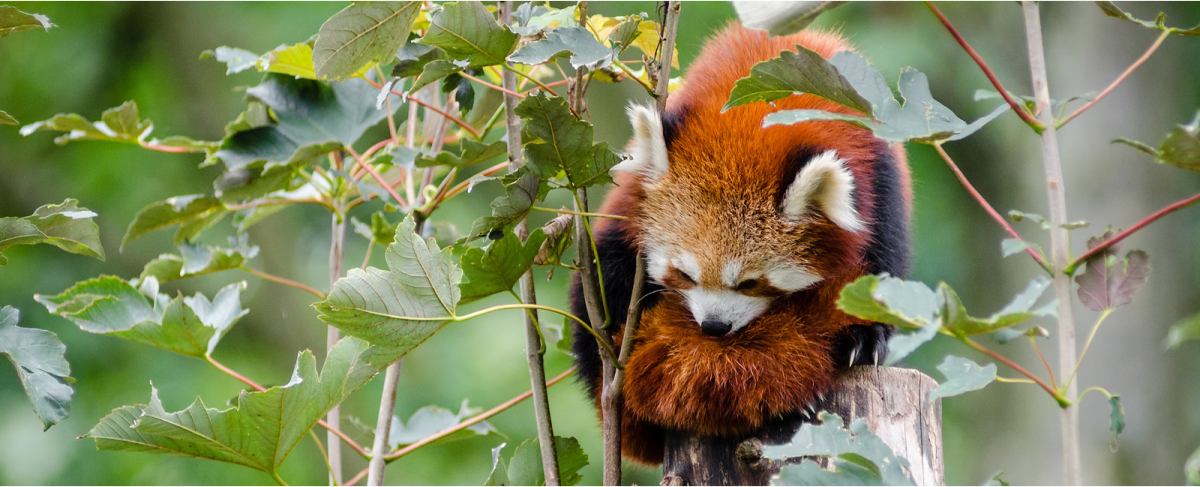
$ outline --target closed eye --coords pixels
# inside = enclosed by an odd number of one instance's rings
[[[694,285],[697,283],[693,278],[683,271],[676,269],[676,271],[678,274],[686,283]]]
[[[748,290],[757,286],[758,282],[756,279],[749,279],[741,282],[736,286],[735,291],[743,291]]]

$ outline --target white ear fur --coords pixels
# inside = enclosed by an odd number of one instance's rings
[[[665,175],[668,169],[668,158],[661,117],[657,111],[653,108],[632,103],[626,110],[633,128],[632,158],[615,165],[612,170],[634,172],[639,173],[651,180],[656,180]]]
[[[854,183],[853,176],[844,164],[847,160],[838,158],[836,151],[829,150],[811,159],[801,170],[785,194],[781,207],[781,212],[785,218],[795,221],[807,216],[813,209],[819,208],[827,218],[837,225],[851,232],[859,232],[865,229],[854,205]]]

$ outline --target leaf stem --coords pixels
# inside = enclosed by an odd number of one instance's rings
[[[639,77],[634,74],[630,69],[621,62],[614,59],[613,64],[626,73],[629,77],[637,82],[643,86],[649,93],[654,94],[654,88],[649,85],[649,83],[643,80]]]
[[[586,216],[612,219],[619,220],[625,220],[628,218],[624,216],[596,213],[590,213],[580,212],[563,209],[556,209],[534,206],[530,209],[534,210],[553,213],[574,215],[579,216]]]
[[[1111,313],[1114,309],[1106,309],[1101,313],[1089,334],[1089,335],[1072,371],[1066,382],[1069,383],[1074,379],[1091,344],[1100,326]]]
[[[372,175],[379,184],[403,207],[408,206],[407,202],[395,191],[390,184],[386,182],[380,174],[366,162],[349,146],[345,146],[345,150],[352,156],[360,167]]]
[[[1066,267],[1062,271],[1068,275],[1073,275],[1078,266],[1095,255],[1118,243],[1125,238],[1151,223],[1166,215],[1196,203],[1200,201],[1200,193],[1179,201],[1161,209],[1130,227],[1089,250],[1074,260]]]
[[[506,64],[502,64],[501,67],[506,71],[511,72],[519,76],[532,82],[542,89],[550,93],[555,96],[559,95],[551,89],[551,87],[543,83],[535,78],[509,66]]]
[[[262,206],[278,205],[298,203],[307,203],[327,205],[325,202],[315,198],[309,198],[305,199],[294,199],[257,200],[241,204],[229,205],[225,205],[225,208],[232,211],[237,211]]]
[[[524,94],[498,86],[487,81],[471,75],[465,72],[459,72],[458,74],[464,78],[478,83],[484,86],[518,98],[526,98]]]
[[[308,432],[310,437],[314,442],[328,470],[332,473],[332,465],[330,462],[324,446],[316,435],[310,427]]]
[[[1014,238],[1024,240],[1022,236],[1001,216],[973,186],[943,148],[942,142],[935,142],[933,146],[968,192],[991,217],[1008,233]],[[1052,269],[1044,256],[1031,247],[1025,250],[1045,271],[1053,275]]]
[[[364,259],[360,267],[361,270],[365,270],[368,265],[373,252],[373,248],[375,244],[375,240],[371,239],[368,244],[368,248],[364,257]]]
[[[331,215],[331,235],[328,264],[329,268],[329,288],[332,292],[336,283],[343,274],[345,235],[345,215],[342,206],[344,202],[344,192],[338,191],[333,202],[335,210]],[[335,430],[340,430],[340,403],[330,408],[326,417],[330,430],[327,436],[328,451],[332,468],[329,479],[331,485],[338,485],[342,483],[342,474],[343,468],[341,450],[341,444],[337,442]],[[327,330],[326,339],[327,351],[333,349],[339,340],[339,330],[330,325]]]
[[[1004,383],[1012,383],[1033,384],[1037,384],[1033,381],[1028,379],[1010,378],[1003,377],[997,376],[996,381]]]
[[[438,204],[464,191],[472,183],[469,179],[454,186],[449,190],[438,200]],[[510,164],[507,162],[502,162],[480,172],[483,176],[491,176],[505,169]]]
[[[1004,99],[1023,121],[1040,134],[1046,125],[1039,121],[1009,94],[986,63],[953,26],[949,21],[931,1],[925,1],[926,5],[945,27],[949,32],[981,69],[985,75]]]
[[[1066,117],[1061,119],[1055,124],[1056,128],[1060,128],[1097,103],[1111,92],[1154,53],[1167,37],[1171,34],[1172,30],[1168,29],[1162,32],[1152,45],[1148,48],[1146,52],[1141,56],[1096,97]]]
[[[306,291],[322,299],[326,298],[325,294],[313,288],[298,282],[269,274],[243,266],[239,268],[241,269],[266,280],[289,286]]]
[[[271,474],[272,478],[275,480],[278,485],[285,486],[290,485],[286,483],[279,475],[277,471],[272,471]]]
[[[156,145],[147,143],[142,141],[138,141],[138,145],[146,149],[162,152],[171,153],[187,153],[192,152],[190,149],[181,147],[176,147]]]
[[[454,122],[477,138],[481,135],[475,129],[465,122],[445,111],[435,107],[423,101],[416,97],[410,97],[403,93],[391,89],[391,93],[399,96],[411,102],[436,112]],[[376,88],[382,88],[382,85],[375,82],[369,79],[363,78],[365,80]]]
[[[1044,366],[1046,367],[1051,383],[1057,385],[1057,381],[1053,372],[1052,368],[1050,367],[1034,337],[1028,336],[1031,344],[1037,353]]]
[[[1061,406],[1065,407],[1071,403],[1056,390],[1044,382],[1039,378],[1022,367],[1003,356],[979,344],[968,337],[963,336],[958,338],[966,344],[1002,363],[1003,363],[1017,372],[1027,377],[1036,384],[1040,386],[1056,400]]]
[[[586,329],[595,337],[599,339],[600,337],[594,329],[578,317],[568,312],[548,306],[536,304],[510,304],[508,305],[499,305],[488,308],[465,315],[452,317],[450,321],[458,322],[465,321],[472,318],[496,311],[512,309],[539,309],[559,314],[578,323]],[[392,318],[397,319],[419,321],[433,321],[444,320],[447,318],[422,318],[400,317],[392,316]],[[606,353],[615,361],[618,357],[612,347],[606,342],[602,341],[602,345]]]
[[[1095,386],[1097,387],[1091,387],[1083,391],[1080,395],[1074,402],[1077,403],[1081,402],[1084,397],[1090,392],[1094,391],[1101,392],[1107,396],[1108,398],[1112,398],[1113,396],[1110,392],[1105,389],[1101,387]]]

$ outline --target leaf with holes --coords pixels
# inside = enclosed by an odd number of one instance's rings
[[[935,399],[941,397],[949,397],[972,391],[981,389],[996,379],[996,364],[989,364],[982,367],[968,359],[948,354],[937,368],[945,375],[946,380],[940,383],[937,389],[930,392],[927,401],[931,402]]]
[[[45,430],[68,417],[70,413],[74,379],[70,377],[70,368],[64,356],[66,348],[53,332],[17,326],[20,311],[5,305],[0,311],[0,354],[6,355],[13,365],[24,390]]]
[[[463,303],[473,301],[498,293],[509,291],[533,264],[546,238],[545,233],[540,229],[535,229],[523,244],[515,233],[506,233],[502,239],[492,241],[486,249],[476,248],[468,248],[462,256],[461,263],[465,280],[461,286]]]
[[[258,255],[259,248],[248,243],[248,237],[244,234],[239,237],[230,237],[231,247],[220,247],[182,242],[179,246],[180,255],[163,254],[145,265],[139,279],[144,280],[152,276],[160,283],[241,268],[246,261]]]
[[[1085,273],[1074,278],[1078,286],[1078,296],[1085,306],[1095,311],[1112,310],[1131,303],[1134,295],[1145,283],[1150,273],[1149,257],[1144,251],[1136,250],[1128,252],[1124,258],[1119,258],[1115,244],[1087,259]],[[1103,235],[1089,239],[1087,248],[1092,249],[1113,236],[1115,231],[1110,227]]]
[[[48,31],[51,27],[55,27],[55,24],[51,23],[47,16],[40,14],[31,14],[23,12],[15,7],[5,5],[0,7],[0,38],[5,37],[13,33],[32,29],[41,28]]]
[[[364,362],[363,357],[368,346],[364,341],[349,337],[343,339],[330,349],[319,375],[312,352],[306,351],[299,354],[291,379],[286,385],[274,387],[261,392],[242,392],[232,408],[221,410],[208,408],[199,397],[186,409],[176,412],[167,412],[153,386],[149,404],[128,406],[116,409],[82,437],[93,438],[99,450],[136,451],[208,459],[242,465],[274,475],[284,460],[320,417],[372,378],[379,369]]]
[[[389,63],[405,41],[420,10],[421,1],[403,2],[360,2],[352,4],[330,18],[321,26],[313,50],[313,61],[318,79],[344,79],[371,63]]]
[[[524,120],[522,135],[526,165],[532,173],[542,179],[554,178],[560,170],[565,172],[568,187],[574,189],[614,182],[608,171],[621,160],[604,142],[594,143],[593,125],[576,117],[571,112],[565,100],[559,97],[551,97],[543,91],[523,99],[514,112]]]
[[[1158,163],[1167,164],[1187,170],[1200,173],[1200,111],[1189,124],[1176,126],[1160,143],[1157,149],[1143,143],[1123,138],[1114,139],[1113,143],[1122,143],[1153,156]]]
[[[916,281],[909,281],[885,275],[881,276],[869,275],[861,277],[844,287],[837,302],[838,309],[851,315],[877,322],[889,324],[904,328],[923,328],[929,325],[940,326],[939,316],[942,308],[942,297],[923,283]]]
[[[0,218],[0,265],[6,264],[7,258],[1,253],[8,248],[15,245],[51,244],[65,251],[105,260],[105,254],[99,238],[99,227],[91,220],[98,215],[86,208],[78,207],[78,200],[68,199],[61,204],[40,206],[32,215],[22,218],[10,217]]]
[[[822,411],[819,415],[820,424],[803,424],[787,444],[766,446],[763,451],[765,457],[771,459],[806,457],[821,457],[829,459],[837,470],[830,475],[819,474],[811,467],[803,467],[804,463],[816,465],[812,459],[806,458],[798,465],[785,467],[773,481],[773,485],[789,485],[800,479],[819,478],[830,483],[824,485],[915,485],[907,471],[909,464],[907,460],[895,454],[880,438],[870,431],[863,418],[854,419],[847,429],[841,416]]]
[[[498,197],[491,203],[492,215],[478,218],[472,225],[468,238],[473,239],[486,237],[495,240],[501,238],[506,233],[511,233],[513,226],[530,212],[535,202],[545,195],[543,191],[549,190],[546,183],[534,175],[526,173],[514,181],[505,185],[505,196]]]
[[[519,36],[513,33],[505,26],[499,24],[496,19],[483,4],[477,1],[461,1],[444,4],[441,9],[432,13],[430,17],[430,27],[419,43],[439,47],[454,59],[464,59],[468,61],[468,67],[474,68],[502,64],[517,44]]]
[[[365,270],[351,269],[347,276],[339,279],[325,301],[314,304],[320,314],[319,319],[349,335],[368,341],[376,352],[372,360],[383,365],[393,362],[423,342],[452,320],[461,295],[459,288],[463,272],[455,263],[450,251],[440,249],[433,239],[426,241],[414,232],[416,227],[413,216],[409,214],[397,229],[394,243],[389,246],[385,255],[389,270],[385,271],[372,267]]]
[[[950,332],[961,337],[993,332],[1016,325],[1037,316],[1051,316],[1055,314],[1056,299],[1036,310],[1032,307],[1052,282],[1049,278],[1039,276],[1031,281],[1023,292],[1019,293],[1007,306],[986,318],[976,318],[968,315],[957,293],[944,283],[939,284],[938,291],[942,295],[944,306],[943,326]]]

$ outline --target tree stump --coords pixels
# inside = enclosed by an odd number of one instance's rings
[[[840,415],[847,424],[860,417],[865,419],[870,429],[896,453],[909,461],[911,474],[917,485],[944,485],[940,398],[927,405],[926,398],[938,385],[932,378],[914,369],[860,366],[843,373],[836,388],[818,408]],[[665,442],[662,485],[766,485],[783,465],[800,459],[768,460],[762,456],[763,445],[788,443],[806,419],[798,417],[781,419],[744,438],[698,436],[679,432],[668,433]]]

